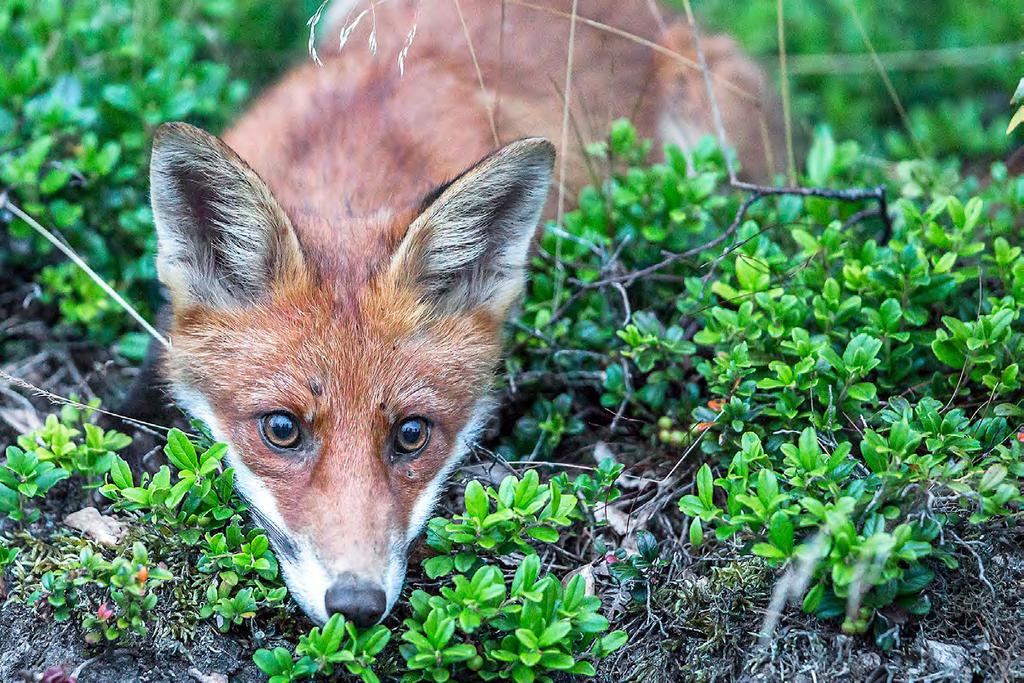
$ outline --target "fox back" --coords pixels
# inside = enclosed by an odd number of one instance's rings
[[[486,419],[503,324],[523,288],[528,255],[552,185],[556,141],[562,137],[570,0],[520,4],[483,0],[431,3],[388,0],[350,34],[346,48],[295,70],[268,92],[221,140],[185,124],[165,124],[155,136],[151,169],[152,201],[158,236],[158,273],[170,297],[170,345],[161,368],[177,401],[227,443],[239,490],[272,540],[292,594],[310,617],[319,621],[338,611],[362,626],[378,621],[392,608],[402,589],[409,546],[420,533],[449,474],[456,467]],[[645,134],[685,144],[709,129],[699,73],[682,68],[691,53],[688,30],[650,12],[643,2],[580,1],[573,56],[563,193],[569,197],[590,179],[581,150],[590,140],[603,139],[611,119],[628,115]],[[710,38],[706,46],[710,65],[740,92],[761,96],[764,77],[726,38]],[[724,118],[747,166],[765,171],[757,123],[730,89],[721,89]],[[361,48],[375,30],[376,55]]]

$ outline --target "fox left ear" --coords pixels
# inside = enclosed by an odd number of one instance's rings
[[[502,319],[523,288],[527,258],[548,193],[555,154],[553,145],[544,138],[530,138],[510,143],[474,166],[450,183],[427,197],[421,214],[412,222],[392,258],[391,271],[399,280],[420,288],[425,301],[439,314],[463,312],[483,307]]]
[[[268,298],[276,283],[295,281],[304,272],[302,252],[288,217],[273,197],[269,188],[249,166],[223,142],[198,128],[182,123],[169,123],[161,126],[155,135],[150,171],[152,208],[158,237],[158,277],[168,289],[175,307],[199,304],[220,308],[243,307]]]

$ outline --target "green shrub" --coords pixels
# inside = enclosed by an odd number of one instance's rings
[[[928,155],[989,158],[1001,156],[1011,151],[1005,133],[1010,114],[1003,101],[991,94],[1012,92],[1020,77],[1020,20],[1019,5],[1013,0],[996,0],[981,7],[956,0],[936,0],[926,3],[906,2],[881,4],[865,0],[830,3],[785,3],[786,46],[791,68],[808,55],[815,58],[820,67],[790,77],[796,131],[802,122],[830,122],[841,137],[860,140],[871,152],[895,158],[910,158],[917,155],[847,5],[854,5],[875,50],[881,53],[950,49],[944,62],[924,54],[900,56],[887,73],[909,114],[912,130]],[[775,2],[738,4],[725,0],[694,2],[694,10],[714,30],[729,33],[774,72],[779,68]],[[1002,43],[986,60],[976,61],[958,48],[985,48]],[[852,72],[842,67],[853,59],[860,63]],[[670,0],[667,4],[682,7],[682,0]]]
[[[383,650],[390,640],[392,633],[385,627],[379,624],[359,633],[354,625],[339,614],[334,614],[322,628],[315,627],[306,635],[301,636],[295,651],[298,657],[297,661],[286,648],[278,647],[273,650],[259,649],[253,656],[255,664],[268,676],[269,683],[283,683],[311,678],[319,674],[329,676],[342,666],[350,673],[357,676],[366,683],[378,683],[379,679],[372,668],[378,654]]]
[[[571,522],[570,516],[577,506],[578,500],[572,495],[563,495],[558,480],[541,486],[536,470],[528,470],[521,480],[511,475],[505,478],[497,491],[492,487],[485,488],[477,481],[470,481],[465,490],[465,514],[456,515],[453,519],[435,518],[428,524],[428,545],[439,554],[424,563],[429,578],[444,576],[455,570],[468,572],[482,565],[481,554],[500,556],[520,552],[533,552],[530,540],[556,544],[559,539],[559,527],[567,527]]]
[[[521,683],[552,680],[551,674],[562,671],[591,677],[596,673],[593,663],[622,646],[627,638],[623,630],[602,635],[609,627],[608,620],[600,614],[601,599],[587,594],[583,576],[575,573],[564,586],[556,576],[540,573],[540,557],[530,553],[519,565],[509,585],[497,567],[486,565],[480,567],[470,576],[459,574],[435,596],[418,589],[410,597],[412,612],[401,639],[407,642],[400,649],[408,670],[402,678],[403,682],[462,680],[474,676],[484,680],[511,680]]]
[[[279,578],[277,562],[262,531],[243,527],[242,515],[246,509],[233,491],[233,471],[221,465],[226,448],[222,443],[199,449],[181,430],[170,430],[165,451],[169,462],[154,475],[144,474],[137,480],[119,453],[131,440],[117,431],[104,431],[87,422],[89,412],[66,408],[60,418],[51,414],[41,429],[18,437],[18,446],[10,446],[0,470],[0,511],[13,521],[30,522],[39,519],[39,509],[27,509],[27,499],[43,497],[56,481],[73,477],[84,485],[96,487],[109,500],[111,509],[133,517],[133,530],[128,537],[137,539],[131,547],[131,561],[121,556],[108,560],[102,547],[66,537],[30,542],[27,550],[46,554],[48,571],[38,574],[40,563],[17,563],[18,547],[5,550],[5,564],[15,564],[20,585],[37,589],[19,591],[30,605],[44,598],[59,621],[77,613],[90,642],[116,639],[130,633],[142,638],[148,633],[147,618],[156,606],[157,594],[151,587],[175,579],[160,563],[207,575],[205,591],[194,584],[177,585],[193,602],[182,607],[185,623],[212,618],[222,632],[255,616],[259,610],[279,607],[288,593]]]
[[[99,273],[151,316],[157,302],[153,261],[155,238],[149,206],[147,174],[149,142],[154,128],[164,121],[185,119],[217,132],[231,120],[250,91],[249,81],[233,75],[240,72],[266,80],[266,68],[246,67],[247,56],[233,53],[253,48],[270,49],[281,44],[280,32],[294,31],[289,46],[299,47],[303,7],[280,8],[275,2],[231,3],[215,0],[177,3],[164,0],[148,3],[114,0],[97,4],[86,0],[13,0],[0,7],[0,190],[9,190],[12,200],[47,227],[54,229]],[[106,345],[124,331],[126,318],[86,275],[63,258],[51,258],[52,246],[8,213],[0,217],[6,228],[0,239],[0,267],[6,272],[38,273],[44,300],[59,308],[62,321],[83,328],[91,340]],[[277,70],[288,64],[290,52],[277,52]],[[254,41],[277,35],[270,46]]]
[[[434,595],[418,588],[410,595],[411,614],[405,621],[399,651],[405,663],[401,679],[406,682],[481,679],[523,682],[550,681],[555,671],[594,676],[594,663],[624,645],[627,634],[621,630],[608,633],[609,621],[600,614],[601,598],[587,594],[584,576],[575,573],[565,584],[552,573],[542,574],[536,548],[531,543],[551,544],[560,539],[556,527],[567,527],[579,501],[554,481],[541,485],[536,470],[529,470],[522,479],[510,475],[495,489],[471,480],[465,489],[465,513],[430,521],[427,544],[439,554],[423,562],[426,573],[433,578],[451,575]],[[360,633],[340,615],[333,615],[322,630],[315,628],[296,646],[294,657],[285,647],[258,651],[253,659],[272,681],[284,682],[331,674],[339,663],[369,683],[379,680],[371,665],[391,637],[391,631],[379,625]],[[502,559],[525,552],[509,582],[499,565]],[[593,476],[582,475],[566,489],[594,490]]]
[[[923,612],[934,559],[954,566],[951,539],[942,530],[1020,511],[1023,467],[1018,432],[1024,412],[1018,362],[1024,352],[1024,268],[1017,215],[1024,197],[1024,182],[995,164],[990,185],[973,196],[938,164],[897,168],[896,200],[888,241],[878,218],[844,224],[859,207],[815,197],[765,197],[756,202],[725,245],[701,249],[732,224],[743,196],[717,188],[726,179],[720,156],[707,139],[695,150],[696,174],[688,175],[677,151],[668,149],[665,163],[640,163],[647,150],[626,123],[618,123],[607,148],[594,148],[615,170],[604,186],[582,192],[579,209],[566,215],[563,230],[547,230],[515,335],[516,350],[508,362],[511,384],[519,373],[548,377],[545,390],[527,394],[534,402],[500,447],[507,455],[535,450],[535,438],[548,452],[571,446],[573,435],[546,429],[529,417],[557,406],[563,422],[581,418],[596,401],[606,409],[613,439],[644,442],[674,459],[696,441],[709,461],[696,475],[697,490],[680,501],[694,547],[713,529],[718,540],[733,539],[777,566],[807,564],[812,587],[804,607],[825,617],[847,614],[844,629],[861,632],[871,624],[881,640],[893,638],[893,624],[877,610],[895,602],[908,612]],[[864,165],[856,143],[836,144],[822,128],[809,153],[806,183],[868,186],[885,180],[873,165]],[[569,376],[595,379],[563,383]]]
[[[38,509],[27,516],[20,496],[44,498],[56,475],[94,484],[113,510],[132,516],[135,541],[122,540],[112,552],[78,537],[36,538],[28,534],[4,542],[0,566],[14,565],[17,584],[13,597],[45,608],[58,622],[77,615],[89,643],[148,635],[159,592],[172,592],[179,601],[177,618],[190,622],[211,618],[223,633],[283,604],[287,593],[265,533],[242,525],[245,507],[233,492],[233,470],[222,466],[225,444],[198,444],[178,429],[170,430],[164,451],[169,464],[136,478],[118,453],[131,441],[116,431],[103,432],[87,422],[90,412],[68,409],[7,449],[4,471],[26,473],[11,494],[18,504],[3,510],[14,522],[38,519]],[[570,481],[563,476],[542,485],[534,469],[520,479],[509,475],[496,490],[471,480],[466,490],[465,514],[431,520],[429,544],[439,554],[423,563],[432,577],[451,575],[436,594],[415,590],[400,652],[406,661],[404,680],[444,681],[473,673],[488,680],[549,681],[552,671],[594,675],[593,663],[624,644],[624,632],[606,633],[609,621],[599,614],[601,599],[586,594],[583,578],[577,574],[564,585],[554,574],[542,574],[534,543],[557,543],[560,529],[593,518],[588,501],[609,501],[621,494],[613,485],[622,466],[607,465]],[[272,682],[332,675],[338,666],[370,683],[378,681],[374,663],[392,637],[384,625],[360,631],[337,614],[325,626],[300,637],[294,654],[284,648],[258,651],[253,660]],[[497,563],[510,554],[527,554],[508,583]],[[193,570],[208,578],[198,582],[190,578]],[[32,556],[18,563],[23,548]]]
[[[110,564],[88,550],[83,550],[80,563],[90,580],[109,589],[109,595],[117,611],[102,603],[95,613],[85,617],[82,624],[87,642],[95,643],[104,640],[117,640],[127,631],[141,637],[147,636],[149,629],[145,622],[156,605],[158,597],[154,589],[158,584],[173,579],[172,574],[165,569],[150,564],[148,550],[139,542],[133,544],[131,559],[118,557]],[[76,585],[81,585],[81,576],[75,579]]]
[[[561,225],[545,229],[521,313],[510,329],[507,394],[495,450],[512,460],[567,461],[602,438],[618,451],[588,474],[543,480],[535,469],[492,486],[470,481],[462,512],[430,521],[425,573],[435,583],[412,591],[403,628],[358,630],[338,616],[283,647],[256,652],[256,665],[276,683],[348,672],[370,682],[390,673],[408,680],[551,680],[564,671],[587,675],[627,638],[609,625],[581,575],[563,578],[540,570],[540,556],[571,533],[588,528],[587,563],[606,563],[612,581],[637,603],[649,601],[668,553],[653,533],[638,531],[635,553],[614,546],[596,510],[623,495],[617,485],[624,470],[685,475],[693,457],[693,489],[665,503],[684,522],[693,555],[727,544],[769,568],[798,575],[804,609],[856,633],[871,630],[884,647],[895,641],[903,615],[925,613],[935,572],[956,566],[958,530],[1020,514],[1024,410],[1018,362],[1023,350],[1024,262],[1021,239],[1024,182],[994,163],[984,183],[960,176],[959,163],[919,160],[872,77],[812,76],[796,80],[797,112],[825,120],[904,161],[890,165],[819,127],[807,154],[803,183],[836,188],[886,186],[892,224],[858,213],[873,206],[798,196],[761,197],[737,220],[750,196],[728,189],[722,154],[709,138],[695,145],[691,170],[678,149],[665,149],[663,161],[651,161],[652,144],[622,120],[588,152],[609,175],[601,185],[585,189]],[[184,118],[216,131],[226,125],[252,89],[284,65],[309,6],[266,2],[102,3],[13,0],[0,11],[0,189],[66,240],[149,315],[158,301],[150,257],[155,243],[145,184],[148,139],[158,122]],[[155,628],[185,639],[200,619],[228,632],[281,612],[287,593],[265,533],[249,526],[221,445],[171,430],[162,469],[136,478],[120,455],[129,437],[89,424],[89,411],[66,409],[8,447],[0,467],[0,566],[13,596],[57,620],[76,618],[92,642],[142,637]],[[916,80],[894,77],[911,108],[911,124],[928,152],[988,156],[1005,150],[1005,116],[977,94],[995,84],[1003,92],[1011,69],[999,67],[979,78],[946,70]],[[24,279],[33,274],[63,320],[104,346],[122,335],[124,318],[90,281],[20,222],[3,214],[0,267]],[[902,22],[857,1],[879,50],[925,46],[935,21],[958,28],[942,40],[960,44],[1014,40],[1011,3],[1001,2],[980,21],[963,21],[964,3],[901,9]],[[36,526],[45,497],[61,479],[97,489],[133,527],[115,549],[64,531],[44,537]],[[862,51],[859,34],[831,8],[807,6],[790,14],[790,52]],[[708,3],[708,16],[735,31],[759,53],[774,52],[774,7]],[[129,357],[142,355],[139,334],[120,346]],[[961,96],[955,105],[931,95],[952,87]],[[986,120],[965,133],[963,120]]]
[[[6,453],[5,460],[0,470],[0,510],[15,521],[31,523],[37,521],[41,514],[38,509],[26,510],[27,501],[32,498],[43,498],[54,485],[69,476],[68,472],[48,461],[40,460],[34,452],[26,452],[15,446],[8,446]]]

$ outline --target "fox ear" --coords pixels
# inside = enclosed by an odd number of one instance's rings
[[[303,262],[302,252],[288,218],[258,175],[221,140],[195,127],[181,123],[169,123],[159,128],[154,139],[150,171],[151,201],[158,238],[157,266],[160,279],[169,290],[174,306],[196,303],[222,308],[250,305],[266,298],[276,281],[300,274]]]
[[[424,199],[422,212],[411,224],[394,254],[391,264],[392,273],[401,281],[420,288],[424,300],[439,314],[463,312],[483,307],[502,319],[523,288],[528,255],[548,193],[555,153],[553,145],[544,138],[522,139],[506,145]]]

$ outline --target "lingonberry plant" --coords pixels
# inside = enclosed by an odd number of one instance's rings
[[[681,499],[691,547],[707,546],[707,530],[776,565],[808,573],[804,608],[823,617],[844,616],[843,629],[857,633],[872,627],[881,644],[891,644],[899,629],[884,606],[918,614],[930,608],[926,592],[937,562],[955,567],[955,547],[943,530],[1020,511],[1022,397],[1018,363],[1024,349],[1024,270],[1017,213],[1024,198],[1024,184],[995,163],[987,187],[949,181],[948,169],[924,163],[895,167],[897,199],[886,223],[847,204],[817,197],[758,197],[754,203],[719,187],[726,179],[721,156],[709,141],[694,149],[692,168],[671,148],[661,163],[644,162],[649,148],[621,121],[606,145],[592,150],[613,172],[602,188],[583,191],[579,209],[566,215],[563,227],[546,231],[516,333],[516,351],[508,361],[510,391],[534,401],[502,444],[507,452],[557,452],[581,441],[571,431],[547,428],[531,416],[557,408],[560,425],[581,419],[597,401],[607,411],[608,440],[642,441],[655,450],[698,449],[708,461],[695,474],[695,491]],[[808,155],[807,180],[817,186],[873,184],[889,180],[863,161],[856,143],[838,144],[821,128]],[[545,390],[529,394],[515,385],[517,375],[546,378]]]
[[[589,150],[611,172],[605,184],[582,192],[578,208],[544,231],[521,314],[512,326],[504,392],[509,402],[493,437],[498,455],[537,465],[502,480],[468,480],[461,508],[428,523],[425,579],[395,611],[405,621],[360,631],[338,617],[282,647],[259,650],[254,662],[275,682],[349,673],[365,679],[550,681],[565,673],[591,675],[628,637],[610,625],[599,596],[614,593],[623,610],[642,609],[664,589],[657,581],[678,548],[635,524],[672,510],[689,556],[722,550],[788,577],[804,609],[852,633],[871,632],[883,648],[895,644],[907,619],[930,610],[933,579],[961,563],[960,534],[1020,514],[1024,410],[1019,365],[1024,348],[1024,254],[1019,238],[1024,182],[996,163],[985,186],[959,178],[945,166],[917,161],[882,168],[865,162],[857,144],[836,142],[821,128],[811,149],[804,180],[823,186],[885,185],[893,200],[884,221],[868,207],[811,196],[744,195],[727,187],[723,155],[709,139],[692,148],[689,160],[671,147],[657,163],[627,122],[618,122],[608,141]],[[92,426],[87,411],[53,418],[9,448],[0,470],[0,509],[11,521],[2,556],[15,599],[27,599],[53,618],[78,618],[92,639],[142,637],[170,589],[188,605],[176,624],[210,619],[226,633],[285,612],[288,602],[266,534],[249,526],[221,445],[174,430],[167,435],[166,463],[153,474],[134,474],[119,454],[128,438]],[[97,488],[109,511],[132,519],[132,531],[112,549],[75,537],[29,540],[46,495],[62,478]],[[572,557],[577,570],[541,571],[541,557]],[[585,467],[586,474],[545,476],[553,462]],[[643,501],[636,519],[616,507],[627,495]],[[33,570],[42,554],[56,559],[42,571]],[[598,466],[580,464],[580,452],[593,453]],[[141,561],[132,549],[138,542],[148,555]]]

